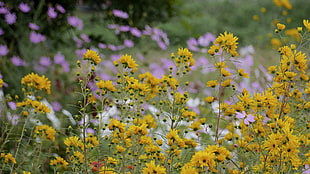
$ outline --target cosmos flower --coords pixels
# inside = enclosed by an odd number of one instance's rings
[[[251,114],[246,114],[245,110],[244,112],[243,110],[242,113],[238,112],[236,114],[236,118],[243,119],[244,119],[244,123],[247,125],[249,125],[251,123],[255,122],[255,117]]]

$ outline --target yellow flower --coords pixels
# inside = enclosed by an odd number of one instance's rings
[[[83,53],[83,58],[86,60],[92,60],[90,61],[96,65],[98,65],[101,61],[101,59],[97,52],[88,49],[84,55]]]
[[[157,165],[156,166],[155,161],[152,160],[151,162],[147,163],[146,162],[146,167],[143,168],[143,174],[166,174],[166,170],[163,166]]]
[[[116,148],[117,152],[121,153],[125,151],[127,149],[119,145],[117,145]]]
[[[265,9],[264,7],[260,9],[261,13],[265,13],[266,11],[266,7]]]
[[[212,87],[213,88],[218,85],[218,84],[217,80],[211,80],[206,83],[206,87]]]
[[[205,101],[209,103],[212,103],[215,99],[215,97],[211,96],[209,96],[205,98]]]
[[[309,33],[310,31],[310,24],[309,20],[304,19],[303,22],[303,23],[305,27],[308,31]]]
[[[83,147],[83,144],[79,137],[75,136],[70,136],[72,137],[68,137],[64,140],[64,144],[67,146],[72,147]]]
[[[31,172],[23,171],[23,174],[31,174]]]
[[[253,15],[252,18],[253,20],[258,21],[259,20],[259,16],[257,15]]]
[[[56,159],[50,160],[50,165],[52,166],[56,166],[62,168],[66,168],[69,164],[66,160],[61,157],[56,157]]]
[[[247,78],[249,78],[248,74],[244,72],[244,69],[239,69],[238,72],[240,76]]]
[[[114,61],[114,64],[117,65],[119,64],[117,63],[119,63],[123,64],[124,68],[130,68],[131,70],[131,72],[136,72],[134,71],[138,70],[138,63],[137,65],[135,61],[132,57],[132,56],[125,54],[126,55],[122,55],[118,60]]]
[[[32,73],[28,74],[21,79],[21,84],[24,85],[24,84],[28,86],[26,87],[33,87],[39,90],[46,89],[44,90],[48,93],[46,94],[50,94],[51,81],[47,80],[49,79],[44,76],[45,75],[40,76],[37,74]]]
[[[220,34],[216,39],[214,42],[214,44],[218,45],[222,48],[228,53],[229,53],[233,56],[238,56],[238,53],[236,52],[238,41],[237,43],[238,38],[231,33],[229,33],[225,31],[225,32]]]
[[[190,161],[190,162],[193,166],[200,167],[209,167],[209,170],[214,169],[216,166],[215,160],[216,158],[214,153],[205,151],[199,151],[195,153],[192,157]]]
[[[16,161],[12,154],[10,153],[4,154],[6,153],[0,153],[0,159],[4,158],[4,162],[7,163],[10,161],[11,162],[15,164],[16,164]]]
[[[0,79],[0,88],[3,87],[4,82],[3,79]]]
[[[198,121],[194,121],[196,122],[191,123],[189,127],[190,128],[194,131],[196,131],[200,129],[201,129],[201,123]]]
[[[97,87],[100,89],[109,90],[107,91],[115,92],[116,90],[115,86],[113,85],[112,81],[108,80],[107,81],[101,80],[100,81],[96,83]]]
[[[34,137],[38,137],[39,135],[43,138],[46,138],[52,140],[50,141],[55,141],[55,137],[56,131],[55,129],[47,125],[39,125],[38,127],[37,125],[34,131],[35,135],[34,133]]]
[[[223,77],[227,77],[231,76],[231,73],[227,70],[225,68],[221,68],[220,70]]]
[[[284,30],[286,26],[284,24],[278,23],[277,24],[277,28],[279,31]]]
[[[232,79],[227,79],[221,83],[221,86],[226,87],[230,86],[231,84]]]
[[[192,166],[189,164],[185,164],[181,169],[181,174],[198,174],[197,170]]]
[[[36,100],[32,100],[28,98],[26,100],[22,102],[19,102],[15,105],[18,107],[20,107],[31,106],[37,114],[37,112],[42,113],[50,113],[50,109],[43,103]],[[28,113],[24,113],[22,114],[27,114]],[[27,115],[23,115],[25,116]]]

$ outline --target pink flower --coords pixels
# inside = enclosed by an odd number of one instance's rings
[[[253,114],[246,114],[245,110],[244,112],[243,110],[242,113],[238,112],[236,112],[236,118],[243,119],[244,119],[244,123],[247,125],[249,125],[251,123],[255,122],[255,117],[251,115]]]

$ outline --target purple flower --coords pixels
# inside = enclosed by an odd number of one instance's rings
[[[62,6],[58,4],[56,4],[56,9],[61,13],[65,13],[66,11],[63,6]]]
[[[9,51],[8,47],[5,45],[1,45],[0,43],[0,56],[4,56],[7,55],[7,54]]]
[[[61,63],[61,65],[63,69],[64,72],[69,72],[70,71],[70,67],[68,62],[66,61],[65,61]]]
[[[107,48],[106,44],[100,43],[99,42],[98,47],[103,49]]]
[[[130,48],[134,46],[134,42],[130,40],[125,39],[124,42],[124,44],[125,46]]]
[[[9,13],[9,10],[5,7],[0,7],[0,14],[5,14]]]
[[[68,22],[71,26],[76,27],[80,30],[84,29],[83,28],[83,21],[77,17],[75,16],[68,16],[67,19]]]
[[[30,40],[31,42],[36,44],[42,42],[46,40],[46,37],[43,35],[39,33],[37,33],[34,31],[33,30],[30,34]]]
[[[141,37],[142,33],[141,31],[136,28],[131,28],[130,31],[132,35],[137,37]]]
[[[35,30],[39,30],[40,28],[41,27],[34,23],[29,23],[28,25],[30,29]]]
[[[120,18],[126,19],[130,16],[127,15],[129,14],[125,12],[120,10],[115,9],[113,10],[112,11],[113,15]]]
[[[117,51],[118,48],[114,45],[110,44],[109,43],[108,48],[113,51]]]
[[[11,62],[16,66],[27,66],[27,63],[19,57],[18,56],[14,56],[11,58]]]
[[[41,57],[39,62],[40,64],[41,65],[47,67],[51,65],[51,61],[49,57],[44,56],[42,57]]]
[[[58,112],[59,111],[60,111],[62,107],[60,103],[58,102],[52,102],[51,104],[54,111]]]
[[[27,13],[29,12],[31,8],[30,8],[28,4],[22,2],[22,3],[19,4],[19,8],[22,12]]]
[[[10,108],[10,109],[15,110],[16,110],[16,103],[12,101],[11,101],[7,103]]]
[[[244,123],[247,125],[249,125],[251,123],[255,122],[255,117],[251,114],[246,114],[245,110],[244,112],[243,110],[242,113],[238,112],[236,112],[236,118],[243,119],[244,119]]]
[[[16,22],[16,18],[17,18],[15,13],[7,13],[5,16],[5,18],[6,22],[10,25],[15,23]]]
[[[0,36],[4,34],[4,32],[2,28],[0,28]]]
[[[119,26],[119,30],[123,32],[127,32],[131,30],[129,29],[132,27],[128,26]]]
[[[310,168],[308,164],[306,164],[305,167],[305,169],[301,170],[304,172],[301,174],[310,174]]]
[[[83,46],[83,41],[77,37],[75,35],[73,39],[76,43],[76,45],[79,49],[80,48]]]
[[[86,52],[86,49],[77,49],[75,52],[77,57],[80,58],[82,58],[84,53]]]
[[[63,54],[60,53],[62,52],[58,52],[58,53],[54,55],[54,63],[57,64],[62,64],[65,60],[65,58]]]
[[[50,18],[56,18],[58,14],[57,13],[54,8],[55,7],[48,7],[48,12],[47,13]]]
[[[15,115],[11,116],[13,115],[8,115],[8,119],[10,120],[12,125],[17,125],[18,123],[18,119],[19,119],[18,115]]]
[[[91,42],[90,41],[90,38],[85,34],[83,33],[80,35],[83,40],[87,43]]]

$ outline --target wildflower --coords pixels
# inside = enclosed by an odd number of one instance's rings
[[[236,114],[236,118],[243,119],[244,119],[244,123],[247,125],[249,125],[251,123],[255,122],[255,117],[251,115],[253,114],[246,114],[245,110],[244,112],[243,110],[242,113],[238,112]]]
[[[51,166],[55,166],[61,168],[67,168],[67,167],[69,164],[66,160],[61,157],[56,157],[56,159],[50,160],[50,164]]]
[[[240,76],[247,78],[249,78],[248,74],[244,72],[244,69],[238,69],[238,72]]]
[[[220,34],[220,36],[218,36],[214,42],[214,44],[216,44],[220,46],[222,48],[228,53],[230,53],[233,57],[238,56],[238,53],[236,52],[238,41],[237,43],[238,38],[231,33],[224,32],[223,34]]]
[[[0,88],[2,88],[4,84],[3,78],[2,80],[0,77]]]
[[[192,166],[189,164],[185,164],[181,169],[181,174],[198,174],[197,170]]]
[[[18,4],[20,5],[18,6],[21,11],[25,13],[28,13],[30,10],[31,9],[28,4],[21,2],[23,3]]]
[[[213,88],[218,85],[218,84],[217,80],[211,80],[206,83],[206,87],[212,87]]]
[[[46,40],[46,37],[43,35],[39,33],[37,33],[34,31],[31,32],[29,37],[31,42],[36,44],[42,42]]]
[[[194,121],[196,122],[191,123],[189,127],[190,128],[194,131],[199,131],[197,130],[201,129],[201,123],[198,121]]]
[[[84,55],[83,53],[83,58],[86,60],[92,60],[90,61],[96,65],[98,65],[101,61],[101,59],[97,52],[88,49]]]
[[[309,20],[304,19],[303,22],[303,23],[305,27],[308,31],[309,33],[310,31],[310,24]]]
[[[7,55],[7,54],[9,51],[8,47],[5,45],[1,45],[0,43],[0,56],[4,56]]]
[[[55,141],[55,137],[56,131],[55,129],[47,125],[39,125],[38,127],[37,125],[34,131],[35,135],[34,133],[34,137],[38,137],[40,134],[42,138],[46,138],[52,140],[50,141]]]
[[[143,168],[143,174],[166,174],[166,172],[165,168],[159,165],[156,165],[154,161],[152,160],[151,162],[147,163],[146,162],[146,167]]]
[[[277,24],[277,28],[279,31],[284,30],[286,26],[284,24],[278,23]]]
[[[16,161],[12,154],[10,153],[4,154],[6,153],[0,153],[0,159],[4,159],[4,163],[8,163],[10,161],[12,163],[16,164]]]
[[[226,87],[230,86],[231,84],[232,79],[227,79],[221,83],[221,86]]]
[[[56,18],[58,14],[57,13],[54,8],[54,7],[49,6],[48,9],[47,13],[50,18]]]
[[[100,89],[107,90],[111,92],[115,92],[116,90],[116,89],[112,83],[113,82],[109,80],[107,81],[100,80],[100,81],[96,83],[97,87]]]
[[[62,6],[58,4],[56,4],[56,8],[59,12],[63,13],[67,12],[66,11],[63,6]]]
[[[114,61],[114,64],[117,65],[119,63],[123,64],[124,68],[130,68],[131,70],[131,72],[135,72],[137,70],[138,64],[136,64],[135,60],[129,55],[125,54],[127,55],[122,55],[118,60]]]
[[[215,97],[211,96],[209,96],[205,98],[205,101],[209,103],[212,103],[215,99]]]
[[[67,19],[68,22],[71,26],[76,27],[80,30],[84,29],[83,28],[83,21],[77,17],[75,16],[68,16]]]
[[[48,93],[46,94],[50,94],[51,81],[47,80],[49,79],[44,76],[45,75],[39,76],[40,75],[33,73],[29,73],[31,74],[28,74],[21,79],[21,84],[27,85],[29,87],[33,87],[39,90],[46,89],[44,90]]]
[[[5,15],[5,20],[7,23],[7,24],[11,25],[15,23],[16,22],[16,18],[17,18],[15,13],[8,13],[6,14]]]
[[[209,170],[214,170],[214,169],[216,166],[216,164],[214,160],[215,160],[215,154],[211,152],[203,151],[199,151],[195,153],[192,157],[190,161],[190,162],[193,166],[200,167],[209,167]]]
[[[127,149],[122,146],[118,145],[116,147],[117,152],[120,153],[124,152],[124,151]]]
[[[227,77],[231,76],[231,73],[227,70],[225,68],[221,68],[220,70],[221,74],[223,77]]]
[[[79,137],[75,136],[70,136],[72,137],[68,137],[64,140],[64,144],[67,146],[72,147],[83,147],[83,144]]]
[[[51,61],[49,57],[43,56],[40,58],[39,64],[40,62],[40,65],[47,67],[49,67],[51,65]]]
[[[82,153],[78,151],[74,151],[72,156],[70,156],[70,161],[72,161],[78,164],[80,164],[84,163],[84,157],[83,153]]]
[[[27,66],[27,64],[24,60],[17,56],[13,56],[11,59],[11,62],[16,66]]]
[[[125,12],[120,10],[115,9],[113,10],[112,11],[113,15],[120,18],[127,19],[129,17],[128,13]]]

